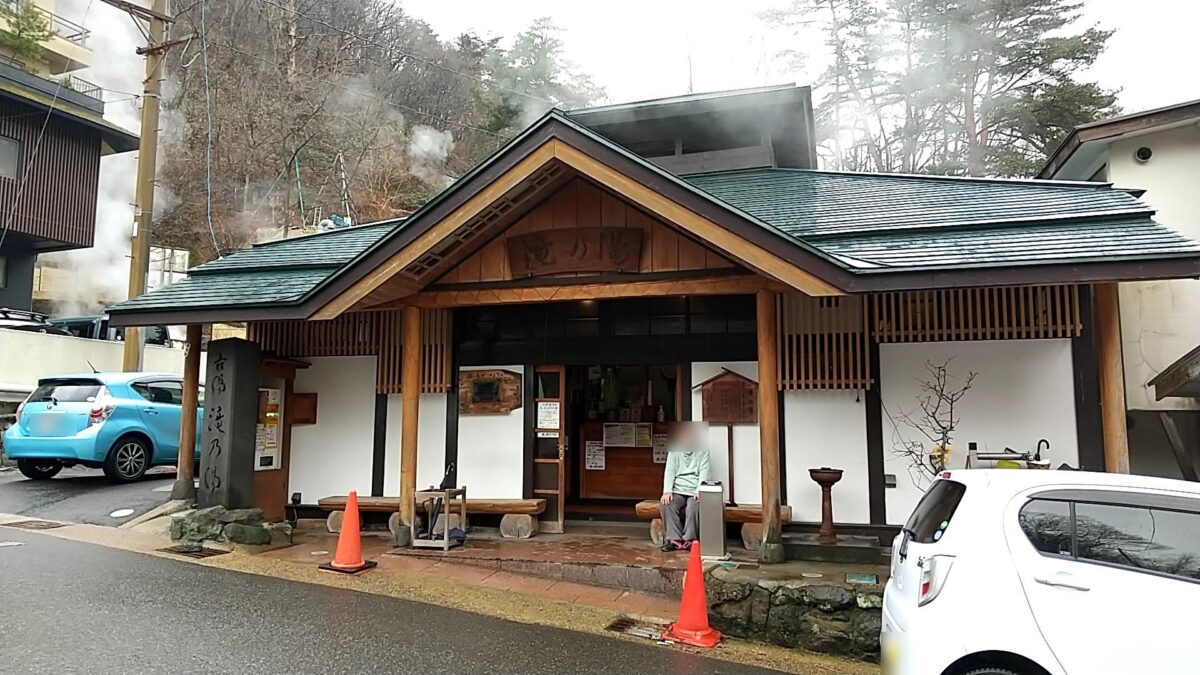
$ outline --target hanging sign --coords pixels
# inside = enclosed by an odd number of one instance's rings
[[[513,278],[580,272],[605,273],[637,272],[640,266],[643,230],[636,228],[608,227],[583,227],[546,230],[507,237],[507,249]]]
[[[605,470],[606,466],[606,453],[604,443],[597,441],[586,441],[585,446],[585,470]]]

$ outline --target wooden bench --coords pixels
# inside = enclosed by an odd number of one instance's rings
[[[742,524],[741,532],[743,543],[748,550],[756,550],[761,542],[762,505],[726,505],[724,509],[725,513],[725,521]],[[635,507],[635,512],[638,517],[651,520],[650,529],[651,540],[657,545],[661,545],[663,538],[663,525],[661,520],[660,503],[655,500],[646,500],[638,503]],[[780,517],[782,522],[791,522],[791,507],[786,505],[780,505]]]
[[[546,510],[546,499],[483,499],[467,498],[466,503],[466,514],[481,514],[502,515],[501,532],[505,537],[528,538],[537,532],[537,517]],[[389,530],[395,533],[399,525],[399,497],[366,496],[358,498],[359,511],[364,512],[385,512],[393,514],[389,519]],[[318,506],[331,512],[327,518],[327,529],[333,533],[339,532],[348,496],[331,496],[318,500]],[[453,510],[458,510],[458,500],[454,500]]]

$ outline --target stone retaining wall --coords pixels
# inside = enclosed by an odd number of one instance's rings
[[[756,578],[753,574],[719,566],[706,570],[706,587],[710,621],[714,627],[728,635],[877,662],[879,657],[879,633],[881,625],[882,589],[878,585],[859,586],[822,579],[796,579],[780,580]]]

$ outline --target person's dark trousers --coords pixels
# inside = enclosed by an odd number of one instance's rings
[[[665,531],[665,540],[670,541],[695,541],[698,537],[698,502],[694,496],[678,494],[673,494],[670,504],[660,504],[660,511]]]

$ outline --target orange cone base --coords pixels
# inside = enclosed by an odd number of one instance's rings
[[[359,565],[348,567],[340,567],[336,566],[332,563],[327,563],[319,565],[318,569],[327,572],[332,572],[347,575],[356,575],[378,566],[376,561],[365,560]]]
[[[698,631],[679,628],[677,624],[671,624],[662,636],[663,640],[704,648],[711,648],[717,645],[722,637],[721,633],[711,628]]]

